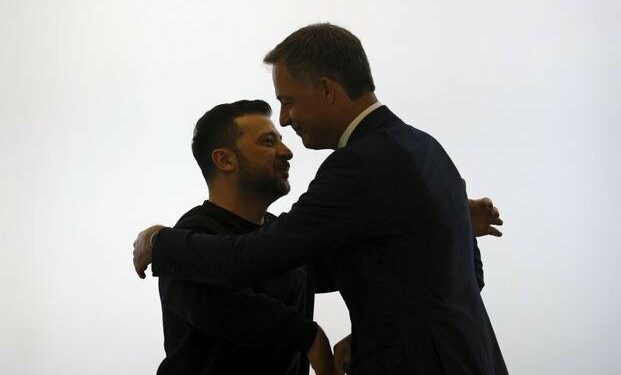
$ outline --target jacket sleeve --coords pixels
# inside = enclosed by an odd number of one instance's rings
[[[174,313],[203,333],[217,337],[239,346],[274,346],[280,349],[299,348],[303,353],[307,352],[315,337],[317,325],[312,321],[301,317],[279,300],[264,294],[254,293],[251,288],[238,289],[230,287],[200,284],[190,281],[162,277],[159,281],[160,295],[163,307]]]
[[[475,236],[473,236],[473,243],[474,259],[475,275],[478,286],[480,291],[482,290],[485,284],[484,279],[483,266],[481,258],[480,250],[478,246],[477,240]]]
[[[329,293],[334,292],[338,290],[338,288],[330,270],[329,266],[326,260],[321,259],[314,262],[309,266],[309,270],[312,282],[314,293]]]
[[[245,285],[283,272],[310,262],[327,252],[345,248],[364,226],[365,217],[363,199],[367,179],[352,154],[343,153],[335,158],[336,150],[324,163],[306,192],[292,208],[288,214],[282,214],[273,222],[257,231],[238,236],[222,235],[210,235],[165,228],[155,238],[152,269],[154,276],[172,276],[176,278],[215,283],[230,282],[239,285]]]

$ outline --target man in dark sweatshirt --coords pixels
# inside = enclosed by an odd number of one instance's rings
[[[313,320],[314,293],[336,290],[329,278],[321,273],[318,267],[304,266],[242,289],[223,285],[199,283],[165,277],[159,279],[159,288],[162,307],[166,357],[159,366],[158,374],[262,374],[287,375],[308,374],[313,355],[322,358],[322,362],[329,365],[332,361],[330,347],[326,336]],[[242,100],[234,103],[218,105],[206,113],[196,124],[192,145],[192,150],[209,187],[209,200],[189,211],[180,218],[175,227],[204,233],[221,234],[241,234],[256,230],[275,217],[266,211],[271,203],[289,191],[288,170],[292,152],[282,143],[280,135],[269,118],[272,110],[266,102]],[[318,371],[331,371],[325,366]]]

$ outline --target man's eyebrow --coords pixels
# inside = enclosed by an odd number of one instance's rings
[[[271,136],[275,137],[279,139],[282,139],[282,135],[280,133],[273,131],[267,131],[263,133],[258,137],[261,139],[263,139],[269,136]]]

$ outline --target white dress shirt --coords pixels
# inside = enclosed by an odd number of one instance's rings
[[[351,135],[356,128],[363,119],[369,114],[376,109],[384,105],[380,102],[376,102],[368,107],[363,111],[350,123],[341,136],[338,143],[338,148],[342,148],[345,147]]]

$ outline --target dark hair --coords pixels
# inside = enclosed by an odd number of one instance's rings
[[[365,94],[374,91],[375,87],[367,57],[359,39],[349,31],[341,27],[327,23],[319,23],[304,27],[294,32],[278,45],[264,57],[264,62],[268,64],[275,64],[282,60],[295,79],[304,80],[311,83],[323,76],[330,78],[341,84],[351,99],[356,99]]]
[[[215,149],[223,147],[236,148],[236,141],[242,134],[235,121],[235,119],[244,115],[255,114],[259,114],[270,116],[272,112],[270,105],[264,101],[260,100],[243,100],[232,103],[221,104],[216,106],[204,114],[198,121],[194,130],[192,142],[192,152],[205,178],[208,183],[214,175],[215,169],[212,159],[212,153]]]

